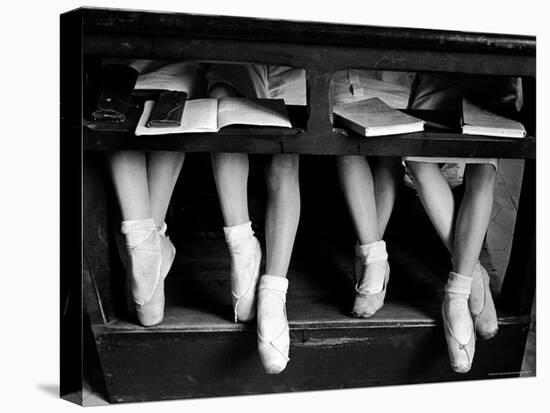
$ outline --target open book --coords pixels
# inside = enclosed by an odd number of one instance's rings
[[[477,105],[466,99],[462,100],[462,133],[472,135],[481,135],[501,137],[521,138],[526,136],[526,131],[523,125],[519,122],[499,115]]]
[[[368,137],[408,133],[420,131],[424,130],[424,121],[392,108],[378,98],[372,98],[342,105],[337,105],[333,108],[335,125],[348,128],[360,134]]]
[[[204,99],[186,100],[181,119],[180,126],[173,127],[147,127],[148,121],[155,103],[151,100],[145,102],[144,109],[137,126],[135,135],[155,135],[181,133],[191,133],[216,132],[225,126],[237,124],[263,126],[284,127],[288,128],[292,127],[288,117],[283,99],[254,99],[227,97],[218,99],[208,98]]]

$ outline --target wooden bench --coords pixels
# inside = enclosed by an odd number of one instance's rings
[[[245,18],[83,8],[64,14],[61,19],[62,75],[61,200],[62,306],[85,312],[93,338],[87,357],[96,354],[108,398],[112,402],[334,388],[518,376],[528,330],[535,283],[535,38],[522,36],[300,22]],[[291,285],[287,304],[291,331],[291,362],[284,374],[274,377],[264,375],[255,348],[255,327],[230,322],[228,256],[220,237],[177,235],[178,258],[168,279],[166,320],[157,327],[144,329],[123,318],[123,275],[115,242],[116,208],[102,160],[103,151],[134,149],[196,152],[228,151],[263,154],[296,153],[307,155],[360,154],[382,156],[417,155],[516,158],[526,159],[511,257],[498,300],[500,332],[493,340],[477,343],[475,366],[467,375],[455,375],[449,367],[438,309],[443,281],[437,276],[446,264],[444,258],[428,266],[421,251],[404,247],[408,240],[394,233],[391,244],[392,282],[386,307],[369,321],[347,316],[351,287],[349,252],[332,239],[315,233],[306,216],[315,214],[318,192],[305,186],[334,179],[323,167],[315,169],[324,157],[306,157],[301,169],[305,170],[303,222],[289,274]],[[96,56],[243,62],[294,66],[306,69],[308,100],[307,108],[289,108],[294,126],[292,130],[244,128],[209,134],[172,135],[160,137],[132,136],[137,112],[123,126],[84,123],[81,104],[83,59]],[[457,131],[427,130],[421,133],[366,139],[332,129],[329,90],[332,72],[345,68],[519,76],[523,79],[525,103],[520,116],[530,135],[524,139],[500,139],[462,135]],[[62,352],[82,343],[71,333],[83,321],[79,318],[64,317],[62,324]],[[62,394],[70,390],[71,379],[82,373],[75,358],[63,357],[62,366],[72,373],[62,380]],[[414,228],[417,215],[398,205],[394,215],[402,227]],[[75,254],[65,254],[78,238],[83,241]]]

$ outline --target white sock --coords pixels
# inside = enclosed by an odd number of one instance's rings
[[[230,247],[231,246],[237,244],[241,241],[248,239],[254,235],[254,231],[252,230],[251,221],[242,224],[240,224],[223,228],[226,241]]]
[[[356,254],[361,260],[364,273],[361,275],[361,279],[359,281],[359,290],[364,291],[369,294],[376,294],[383,290],[387,266],[387,260],[388,256],[386,250],[386,243],[382,240],[371,243],[356,246]]]
[[[121,232],[125,235],[127,248],[131,249],[138,245],[142,242],[149,236],[151,231],[158,230],[152,218],[147,219],[137,220],[127,220],[121,222]]]
[[[286,300],[286,294],[288,287],[288,278],[269,275],[264,275],[260,278],[259,287],[258,318],[258,330],[261,336],[267,339],[273,339],[279,335],[286,325],[286,321],[283,310]]]
[[[447,308],[446,312],[449,323],[452,327],[452,333],[459,342],[465,343],[469,341],[472,330],[472,321],[468,304],[468,298],[470,293],[473,277],[465,276],[454,272],[450,272],[448,280],[445,289],[447,296]]]

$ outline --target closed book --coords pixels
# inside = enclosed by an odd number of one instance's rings
[[[424,121],[392,108],[377,97],[341,105],[336,105],[333,110],[335,126],[346,127],[364,136],[379,136],[417,132],[424,130]]]
[[[526,131],[523,125],[519,122],[500,115],[488,109],[474,103],[467,99],[463,99],[462,104],[462,134],[516,138],[522,138],[526,136]]]

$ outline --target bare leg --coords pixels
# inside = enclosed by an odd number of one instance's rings
[[[162,290],[157,287],[162,284],[158,281],[164,276],[161,259],[161,241],[158,235],[151,213],[149,190],[147,180],[147,166],[145,153],[134,151],[123,151],[110,154],[108,160],[109,166],[122,215],[121,231],[125,236],[126,252],[121,255],[128,273],[127,278],[127,286],[132,295],[131,304],[140,323],[146,326],[157,324],[162,320],[164,306]]]
[[[489,164],[469,164],[466,168],[464,179],[466,187],[464,196],[457,216],[454,242],[453,259],[453,271],[465,275],[470,276],[478,259],[487,230],[493,203],[494,186],[496,174],[494,166]]]
[[[380,237],[383,237],[393,210],[397,191],[397,187],[403,175],[401,163],[401,159],[394,157],[379,157],[374,170],[374,191],[378,222],[378,226]]]
[[[453,257],[453,272],[450,274],[443,306],[444,312],[444,320],[450,327],[446,332],[447,341],[451,363],[456,371],[468,371],[474,353],[473,326],[468,304],[474,267],[478,259],[489,221],[492,205],[494,184],[496,172],[493,165],[468,164],[464,178],[466,188],[455,223],[453,222],[454,214],[454,202],[450,188],[440,173],[437,164],[410,162],[409,167],[425,208],[436,230]]]
[[[273,156],[267,170],[267,193],[268,191],[266,218],[266,247],[267,253],[266,274],[277,276],[286,277],[299,221],[300,209],[299,170],[299,155],[292,155],[282,154]]]
[[[478,259],[489,221],[492,207],[494,183],[496,172],[494,166],[489,164],[469,164],[466,169],[464,179],[466,187],[464,196],[457,216],[453,254],[453,272],[460,275],[454,277],[462,276],[462,280],[470,280],[470,286],[473,279],[474,267]],[[452,328],[452,336],[447,334],[448,345],[452,363],[467,371],[471,362],[474,350],[473,329],[472,321],[468,305],[468,296],[446,293],[444,305],[447,319]],[[469,349],[466,357],[459,344],[457,351],[457,341]],[[465,292],[469,292],[467,288],[463,288]]]
[[[356,295],[353,307],[352,314],[358,317],[370,317],[382,307],[384,298],[382,293],[389,271],[385,244],[381,239],[379,222],[378,203],[375,197],[375,185],[369,164],[364,156],[339,156],[337,160],[339,178],[357,234],[359,242],[355,249],[355,265]],[[384,163],[379,174],[378,190],[384,215],[384,229],[387,224],[395,196],[395,184],[390,173],[391,163]]]
[[[436,231],[448,250],[452,253],[453,249],[453,245],[454,231],[453,232],[455,203],[450,187],[442,175],[439,169],[439,165],[435,163],[419,162],[408,162],[408,167],[411,172],[418,193],[425,210],[434,226]]]
[[[361,156],[350,155],[337,157],[337,167],[341,185],[357,234],[360,244],[368,244],[381,240],[378,223],[377,208],[374,193],[374,185],[373,178],[370,167],[365,157]]]
[[[250,221],[248,209],[247,186],[248,181],[249,165],[248,155],[243,153],[213,153],[211,156],[214,176],[225,226],[232,226],[242,224]]]
[[[248,155],[243,153],[213,153],[211,157],[214,176],[225,226],[228,227],[245,223],[250,221],[248,207],[247,189],[249,169],[249,162]],[[211,97],[218,98],[226,96],[239,96],[238,92],[230,86],[225,84],[218,84],[211,89],[209,95]]]
[[[148,169],[147,169],[150,206],[152,216],[156,225],[160,226],[164,223],[168,206],[176,183],[184,161],[185,153],[179,152],[156,151],[148,154]]]
[[[261,277],[259,287],[257,317],[258,347],[261,361],[267,374],[276,374],[280,372],[287,366],[290,342],[288,324],[286,317],[285,305],[288,282],[286,278],[298,224],[300,212],[299,171],[299,155],[280,154],[273,156],[266,170],[267,191],[268,195],[266,217],[266,244],[267,254],[265,275]]]
[[[110,154],[108,158],[109,167],[115,190],[121,210],[123,220],[135,220],[151,218],[152,217],[149,198],[149,191],[147,183],[147,169],[145,153],[137,151],[118,151]]]

